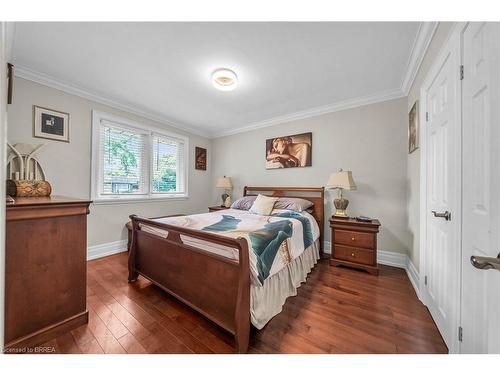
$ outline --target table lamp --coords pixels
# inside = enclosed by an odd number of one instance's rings
[[[328,181],[326,188],[329,189],[339,189],[338,197],[334,201],[334,205],[336,209],[334,217],[343,218],[349,218],[346,212],[349,202],[347,199],[343,198],[343,190],[356,190],[356,185],[353,179],[351,171],[344,171],[340,168],[339,171],[331,174]]]
[[[221,206],[230,207],[231,203],[231,199],[229,194],[233,187],[231,180],[231,178],[229,177],[224,176],[223,178],[219,178],[217,182],[216,187],[220,189],[224,189],[224,193],[221,195],[222,201],[222,202]]]

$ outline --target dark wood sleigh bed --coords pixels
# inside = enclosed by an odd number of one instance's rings
[[[134,282],[140,274],[156,285],[203,315],[235,337],[236,351],[243,354],[248,350],[250,329],[250,279],[249,248],[245,238],[234,239],[211,233],[170,225],[132,215],[132,240],[128,257],[129,282]],[[322,255],[322,248],[324,220],[324,188],[310,187],[244,187],[244,196],[261,193],[277,197],[291,197],[308,199],[315,204],[312,214],[318,223],[320,230],[320,251]],[[182,242],[184,236],[191,237],[218,245],[224,245],[238,250],[239,260],[233,260]],[[141,224],[165,230],[169,233],[165,238],[141,230]]]

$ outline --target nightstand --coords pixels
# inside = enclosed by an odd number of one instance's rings
[[[333,217],[330,219],[331,237],[331,254],[330,265],[335,266],[342,265],[361,269],[378,276],[377,253],[377,235],[379,231],[380,223],[376,218],[370,222],[362,222],[352,218],[337,218]]]
[[[210,206],[212,207],[208,207],[209,212],[212,212],[224,210],[228,209],[228,207],[222,206]]]

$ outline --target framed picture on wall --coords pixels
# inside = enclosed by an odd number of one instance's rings
[[[12,104],[13,88],[13,83],[14,79],[13,68],[14,68],[13,64],[9,63],[7,65],[7,77],[8,81],[7,86],[7,104]]]
[[[69,142],[69,115],[70,114],[38,106],[34,106],[34,137],[42,138],[66,142]]]
[[[292,168],[297,167],[307,167],[312,165],[312,132],[266,139],[266,169]]]
[[[419,126],[418,103],[418,99],[412,107],[409,113],[409,122],[408,135],[409,155],[419,147]]]
[[[206,170],[207,166],[207,149],[199,147],[195,147],[195,169],[200,170]]]

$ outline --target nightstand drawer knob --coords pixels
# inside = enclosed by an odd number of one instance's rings
[[[351,256],[354,257],[355,257],[355,253],[352,253]]]
[[[355,237],[354,236],[350,239],[353,241],[355,241]]]

